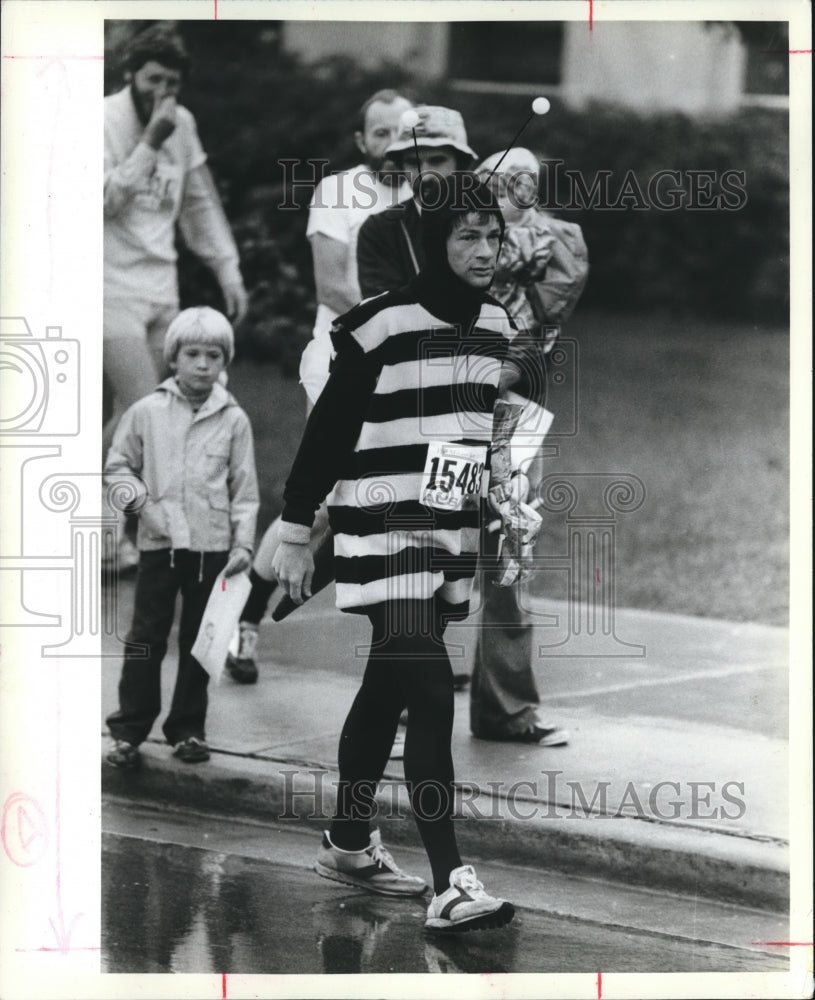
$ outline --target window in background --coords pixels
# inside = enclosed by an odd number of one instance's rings
[[[448,74],[458,84],[477,80],[480,85],[499,84],[534,87],[560,84],[564,26],[562,22],[454,22],[449,25]]]

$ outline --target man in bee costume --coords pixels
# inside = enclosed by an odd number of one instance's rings
[[[466,617],[476,567],[485,465],[490,469],[489,494],[520,560],[522,542],[529,542],[525,513],[511,498],[508,441],[513,408],[499,398],[515,374],[506,358],[515,330],[504,308],[488,295],[505,225],[496,199],[473,173],[461,172],[441,180],[433,203],[424,202],[422,236],[426,262],[419,274],[404,287],[360,304],[335,322],[331,332],[336,354],[331,376],[310,417],[284,492],[281,541],[273,566],[283,588],[297,604],[310,597],[313,561],[308,543],[315,510],[326,496],[334,538],[337,606],[343,610],[366,615],[372,623],[371,648],[362,683],[342,729],[338,758],[340,776],[336,814],[323,838],[315,868],[324,877],[387,895],[421,895],[426,883],[401,871],[371,826],[376,787],[383,774],[402,710],[409,709],[404,764],[413,813],[432,868],[434,893],[424,926],[439,931],[500,927],[513,917],[512,905],[487,893],[470,865],[462,864],[453,827],[454,773],[452,757],[453,673],[443,638],[446,622]]]

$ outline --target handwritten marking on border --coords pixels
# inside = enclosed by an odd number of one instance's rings
[[[4,804],[0,836],[6,854],[13,863],[20,867],[31,867],[41,860],[49,842],[48,824],[44,813],[38,802],[26,794],[18,792],[9,796]]]

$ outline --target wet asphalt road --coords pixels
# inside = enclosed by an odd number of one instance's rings
[[[420,973],[671,972],[728,971],[782,971],[786,964],[782,958],[708,942],[681,939],[519,908],[514,922],[501,930],[430,936],[422,930],[426,901],[390,899],[360,892],[320,879],[305,866],[243,856],[222,843],[211,849],[162,841],[163,817],[156,820],[154,840],[106,832],[103,839],[102,890],[102,971],[112,973],[152,972],[254,974]]]

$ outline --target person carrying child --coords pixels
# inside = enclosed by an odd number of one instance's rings
[[[523,375],[513,386],[508,398],[523,408],[517,439],[512,441],[513,481],[517,499],[523,502],[533,495],[543,476],[543,440],[553,416],[545,407],[547,357],[582,293],[588,277],[588,252],[579,225],[549,216],[538,205],[539,161],[530,150],[519,147],[490,155],[475,171],[498,199],[507,227],[490,291],[512,317],[521,334],[515,341],[515,361]],[[540,698],[533,668],[533,625],[515,587],[497,587],[491,582],[500,571],[497,533],[484,524],[481,552],[484,566],[489,568],[483,593],[483,610],[476,646],[470,696],[470,726],[474,737],[487,740],[524,742],[544,746],[562,746],[568,742],[568,733],[551,721],[539,719]]]
[[[171,706],[162,728],[176,758],[191,764],[210,758],[205,736],[208,675],[191,654],[211,590],[220,573],[227,578],[250,568],[259,500],[251,428],[248,417],[217,379],[234,357],[234,331],[225,316],[210,307],[184,309],[167,328],[163,355],[174,374],[133,405],[122,416],[105,464],[105,478],[136,477],[139,559],[132,626],[128,634],[119,688],[119,707],[106,719],[113,741],[106,760],[115,767],[134,768],[140,763],[139,745],[146,739],[161,710],[160,670],[173,620],[177,593],[182,594],[177,677]]]

